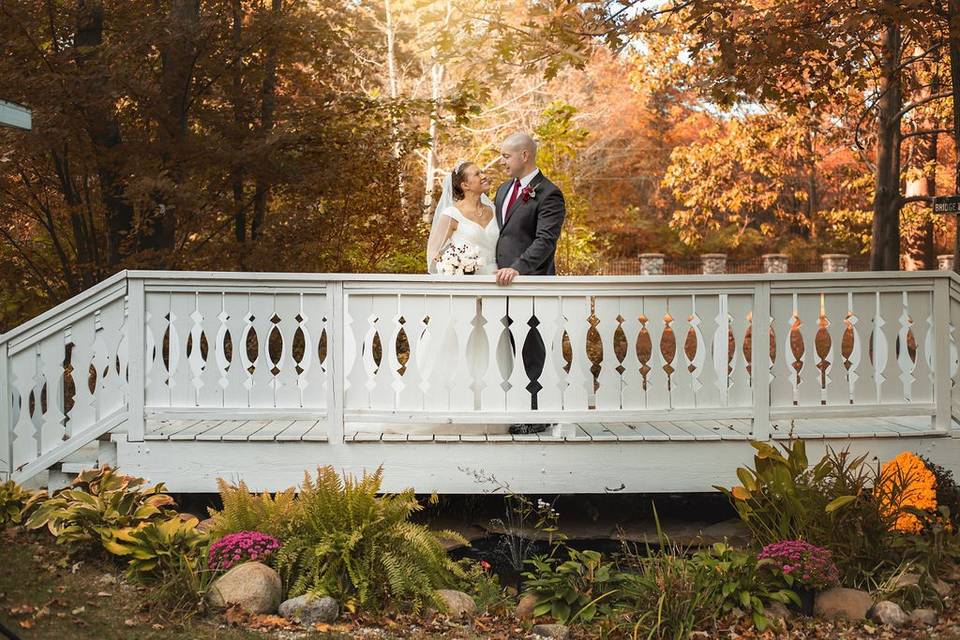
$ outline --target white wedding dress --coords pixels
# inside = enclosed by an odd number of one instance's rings
[[[496,259],[496,247],[499,234],[499,229],[495,217],[491,217],[490,221],[484,226],[465,217],[456,206],[450,205],[439,213],[457,222],[457,227],[449,239],[450,243],[471,245],[477,248],[484,262],[477,275],[487,275],[492,274],[497,270]]]

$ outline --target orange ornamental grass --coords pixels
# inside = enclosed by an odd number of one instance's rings
[[[909,451],[905,451],[883,465],[878,483],[879,507],[883,515],[889,517],[897,517],[892,528],[903,533],[921,533],[923,526],[917,516],[905,510],[910,507],[920,510],[933,512],[937,509],[936,494],[936,478],[919,457]]]

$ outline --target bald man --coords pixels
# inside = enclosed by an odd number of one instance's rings
[[[528,134],[517,133],[508,137],[501,146],[501,160],[511,179],[501,185],[496,194],[495,211],[500,231],[496,252],[497,266],[497,283],[508,286],[517,275],[552,275],[556,273],[554,257],[565,214],[565,203],[560,189],[543,175],[536,166],[537,145]]]
[[[511,179],[500,186],[495,196],[495,212],[500,230],[496,251],[497,267],[496,276],[498,284],[505,286],[510,285],[517,275],[555,275],[555,251],[565,216],[565,203],[560,189],[543,175],[536,166],[537,146],[532,137],[521,132],[507,138],[501,146],[501,160]],[[533,335],[526,338],[521,346],[521,355],[525,371],[530,381],[526,388],[531,394],[531,409],[537,409],[537,394],[541,387],[538,380],[544,368],[545,356],[545,345]],[[545,430],[548,424],[511,424],[510,433],[534,433]],[[527,325],[528,318],[515,319],[521,327]]]

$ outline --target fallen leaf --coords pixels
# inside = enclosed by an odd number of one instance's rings
[[[99,597],[111,597],[112,595],[111,593],[103,591],[101,591],[96,594]]]
[[[124,625],[128,627],[132,627],[137,625],[137,621],[132,618],[128,618],[124,620]]]
[[[18,622],[19,626],[25,629],[32,629],[35,625],[35,620],[27,618]]]
[[[159,623],[155,623],[152,625],[152,629],[157,630],[162,630],[166,627]]]
[[[78,615],[86,610],[84,606],[80,606],[72,610],[71,613],[74,615]]]

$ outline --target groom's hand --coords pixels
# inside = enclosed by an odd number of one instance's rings
[[[502,286],[506,286],[511,284],[513,280],[519,273],[516,269],[510,268],[501,268],[495,272],[497,284]]]

